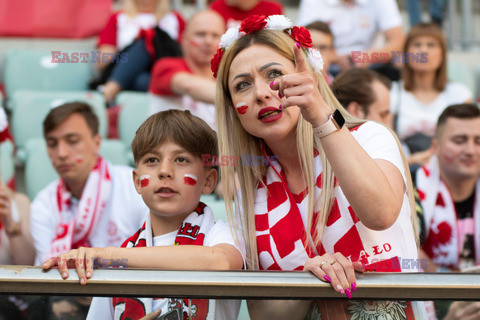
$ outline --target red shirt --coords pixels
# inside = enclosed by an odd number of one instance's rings
[[[151,79],[149,89],[149,91],[157,95],[166,96],[174,96],[175,94],[171,88],[171,81],[174,75],[180,72],[194,73],[189,69],[185,59],[181,57],[168,57],[158,60],[154,65],[151,74]]]
[[[229,6],[225,3],[225,0],[215,0],[211,5],[211,9],[218,12],[225,20],[228,28],[237,25],[239,25],[242,20],[249,16],[257,14],[258,15],[279,15],[283,14],[283,6],[279,3],[272,1],[267,1],[261,0],[255,7],[250,10],[246,11],[241,10],[235,7]]]
[[[97,47],[104,45],[110,45],[118,47],[118,40],[117,42],[118,34],[118,17],[121,12],[121,10],[112,14],[106,24],[102,31],[100,32],[99,37],[97,43]],[[178,34],[178,38],[173,40],[180,41],[180,37],[183,32],[185,28],[186,23],[183,17],[176,11],[172,11],[178,21],[178,28],[177,32]]]

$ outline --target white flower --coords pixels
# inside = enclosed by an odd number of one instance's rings
[[[308,49],[308,54],[307,56],[310,63],[312,67],[315,72],[320,73],[323,69],[324,64],[323,59],[319,51],[315,48],[312,47]]]
[[[289,19],[283,15],[270,15],[266,20],[267,23],[265,29],[268,30],[274,30],[283,31],[286,29],[290,28],[294,25],[293,24],[290,19]]]
[[[241,37],[240,26],[235,26],[237,27],[232,27],[228,29],[224,35],[222,35],[219,45],[220,48],[224,48],[227,51],[228,47]]]

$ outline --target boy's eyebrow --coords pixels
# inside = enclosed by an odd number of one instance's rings
[[[177,149],[176,149],[172,152],[175,156],[176,155],[183,153],[186,153],[191,154],[191,152],[190,152],[185,149],[181,148]],[[145,154],[145,155],[152,154],[157,156],[161,156],[161,153],[156,150],[152,150],[146,153]]]

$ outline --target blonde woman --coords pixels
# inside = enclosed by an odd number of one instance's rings
[[[233,228],[242,230],[243,234],[237,236],[246,242],[248,269],[261,270],[310,271],[323,281],[331,283],[339,298],[352,296],[356,290],[355,270],[400,271],[416,271],[402,269],[401,259],[417,259],[417,251],[412,223],[411,186],[408,169],[395,137],[389,130],[379,124],[354,118],[345,111],[331,92],[322,75],[323,62],[319,53],[313,48],[309,33],[304,28],[294,27],[288,19],[282,16],[253,16],[244,20],[239,28],[230,28],[223,37],[216,56],[212,61],[212,69],[217,77],[216,119],[218,128],[220,158],[226,156],[240,159],[264,157],[257,165],[241,163],[236,166],[221,166],[225,201],[230,222],[234,222]],[[248,301],[251,319],[304,319],[307,314],[322,320],[342,313],[346,318],[373,319],[388,315],[396,319],[425,319],[423,304],[411,302],[373,301],[329,301],[328,311],[323,301]],[[236,187],[234,181],[237,173],[239,182]]]

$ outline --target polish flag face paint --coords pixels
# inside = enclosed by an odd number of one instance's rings
[[[142,175],[140,178],[140,184],[141,188],[147,187],[149,184],[150,175]]]
[[[184,182],[186,185],[190,185],[192,186],[196,185],[197,181],[197,177],[195,175],[191,174],[185,174],[184,177]]]
[[[236,105],[237,112],[242,115],[246,113],[248,108],[247,104],[245,102],[241,102]]]
[[[83,156],[79,155],[75,157],[75,162],[78,163],[82,163],[83,161]]]

